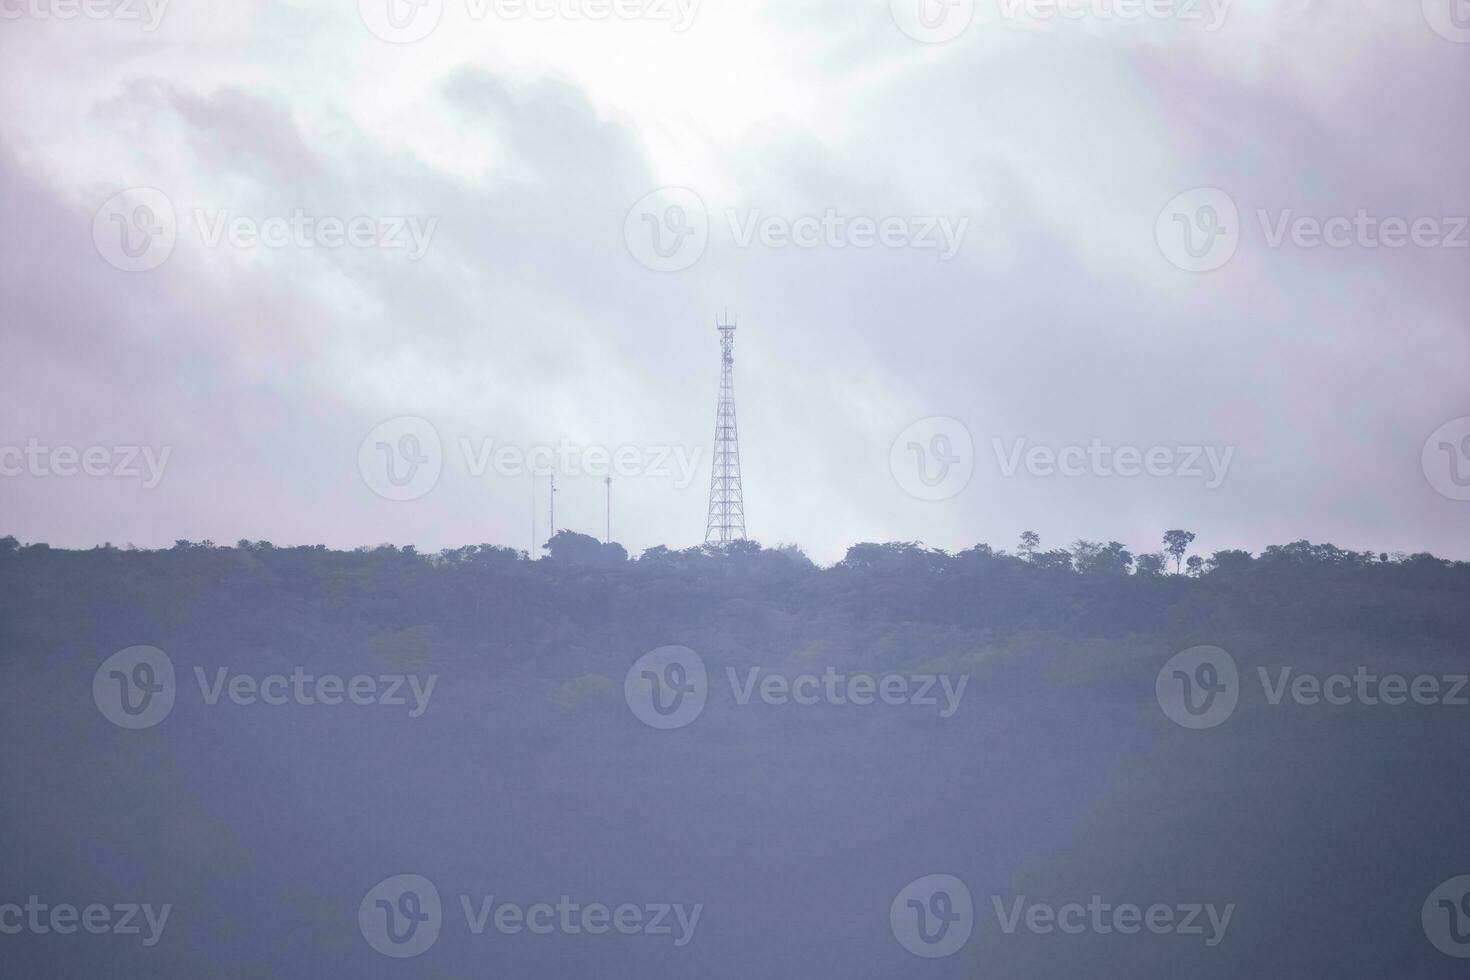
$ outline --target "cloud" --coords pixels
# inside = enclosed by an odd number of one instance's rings
[[[527,546],[533,488],[529,482],[467,474],[456,442],[708,447],[718,369],[713,319],[726,308],[738,313],[737,380],[750,532],[767,543],[795,539],[828,561],[858,538],[920,539],[952,549],[1037,528],[1052,543],[1113,536],[1147,549],[1165,526],[1190,525],[1209,549],[1308,536],[1350,546],[1465,553],[1462,515],[1423,480],[1418,447],[1441,422],[1466,412],[1463,250],[1271,247],[1259,216],[1470,214],[1470,137],[1453,121],[1467,71],[1462,51],[1396,5],[1297,8],[1240,1],[1214,35],[1171,24],[977,22],[961,39],[929,48],[848,4],[703,9],[684,35],[649,24],[458,23],[417,45],[387,46],[327,7],[261,8],[210,33],[211,61],[178,42],[205,26],[183,17],[146,41],[23,23],[8,37],[1,164],[4,350],[26,368],[0,398],[12,441],[145,441],[176,446],[167,481],[146,496],[102,481],[0,480],[11,532],[60,544],[244,537],[350,545],[394,539],[430,548],[484,540]],[[990,441],[1083,445],[1095,436],[1116,445],[1235,445],[1229,480],[1214,492],[1180,480],[1002,477]],[[732,224],[765,216],[789,223],[830,212],[850,218],[968,221],[962,249],[950,262],[920,248],[741,246]],[[423,257],[383,248],[208,245],[212,222],[296,215],[434,221]],[[402,414],[431,419],[448,447],[444,476],[430,496],[404,505],[376,498],[356,472],[357,444],[378,422]],[[940,504],[911,499],[888,471],[889,444],[910,422],[934,414],[962,419],[978,450],[971,488]],[[179,243],[160,269],[128,275],[106,265],[90,237],[94,210],[119,189],[159,187],[176,207]],[[1169,198],[1200,185],[1224,188],[1243,215],[1238,254],[1217,272],[1185,274],[1161,255],[1154,221]],[[637,264],[622,234],[629,207],[667,183],[694,188],[709,209],[709,246],[688,270],[657,274]],[[615,533],[633,549],[702,537],[705,490],[642,477],[616,487]],[[603,487],[587,477],[559,480],[558,522],[593,532],[602,527]],[[42,47],[68,54],[72,70],[43,89],[23,73]]]

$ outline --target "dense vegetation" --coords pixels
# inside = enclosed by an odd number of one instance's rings
[[[1420,555],[1365,554],[1304,542],[1191,560],[1189,533],[1169,531],[1160,554],[1135,556],[1113,542],[1048,551],[1029,533],[1011,554],[981,545],[952,555],[911,543],[857,544],[834,567],[818,568],[795,547],[653,548],[630,560],[620,547],[562,531],[542,559],[484,544],[428,555],[391,545],[346,552],[254,542],[72,551],[0,539],[0,851],[1,899],[174,902],[167,937],[150,950],[109,937],[0,936],[15,976],[651,976],[848,978],[1018,976],[1455,976],[1420,928],[1419,905],[1438,882],[1466,871],[1465,707],[1269,704],[1255,671],[1466,673],[1470,564]],[[460,895],[704,903],[698,939],[679,951],[645,937],[475,937],[452,927],[424,957],[400,963],[375,954],[357,933],[356,904],[378,880],[407,871],[433,879],[453,915]],[[992,896],[1085,901],[1096,893],[1111,901],[1233,903],[1236,917],[1218,948],[1181,937],[1004,935],[990,910]],[[951,718],[911,706],[737,704],[722,676],[756,666],[768,672],[923,672],[968,678],[962,705]],[[208,704],[193,679],[223,667],[239,673],[435,674],[434,699],[420,718],[382,707]],[[889,901],[908,881],[937,871],[958,876],[975,892],[976,931],[962,954],[934,962],[910,956],[889,933]],[[672,732],[647,727],[624,702],[624,676],[643,653],[671,643],[695,649],[710,667],[710,702],[696,722]],[[114,727],[93,705],[93,679],[105,657],[138,643],[166,650],[179,674],[179,698],[167,720],[139,732]],[[1186,731],[1161,712],[1154,681],[1175,653],[1214,644],[1235,656],[1245,687],[1233,718],[1211,731]]]
[[[381,641],[404,630],[463,649],[485,648],[494,638],[515,637],[517,652],[568,662],[589,642],[605,650],[611,637],[627,652],[681,637],[742,646],[761,656],[791,654],[814,642],[843,647],[843,657],[907,662],[1039,634],[1074,640],[1250,631],[1315,644],[1351,633],[1355,645],[1377,636],[1399,643],[1413,637],[1439,647],[1470,635],[1470,564],[1417,555],[1360,553],[1302,541],[1268,548],[1260,555],[1224,550],[1171,574],[1168,554],[1133,557],[1117,543],[1078,542],[1069,550],[1043,550],[1029,531],[1014,555],[982,544],[953,555],[913,543],[857,544],[832,568],[818,568],[794,545],[768,550],[753,542],[672,550],[658,546],[629,561],[621,547],[562,530],[548,544],[545,559],[486,544],[428,554],[387,545],[348,552],[241,541],[234,548],[181,541],[161,552],[104,547],[72,552],[0,538],[6,649],[12,655],[47,634],[90,627],[100,636],[137,626],[196,622],[212,630],[235,623],[244,634],[288,641],[330,637]]]

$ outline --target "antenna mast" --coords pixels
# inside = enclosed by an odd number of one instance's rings
[[[721,349],[721,374],[716,416],[714,451],[705,542],[723,544],[746,537],[736,414],[733,390],[733,348],[736,323],[723,316],[717,323]]]

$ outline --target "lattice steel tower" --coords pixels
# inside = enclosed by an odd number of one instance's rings
[[[723,543],[746,538],[736,415],[733,391],[733,351],[735,324],[717,321],[721,348],[721,373],[716,418],[713,460],[705,543]]]

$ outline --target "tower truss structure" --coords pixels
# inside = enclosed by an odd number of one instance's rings
[[[716,414],[714,448],[705,543],[725,544],[746,538],[737,422],[733,388],[733,348],[736,323],[717,320],[721,351],[721,372]]]

